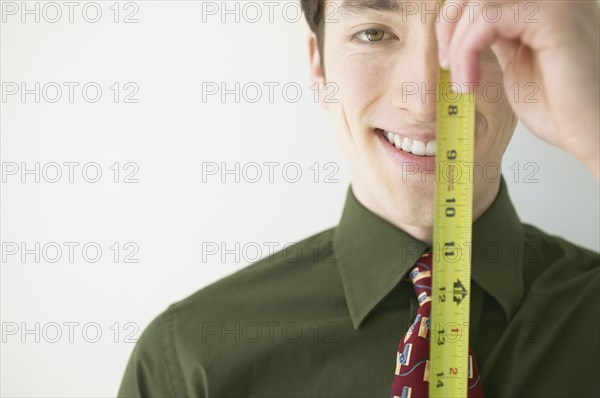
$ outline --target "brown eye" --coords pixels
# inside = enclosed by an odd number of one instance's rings
[[[380,42],[384,40],[389,33],[381,29],[376,29],[370,28],[372,29],[367,29],[357,33],[355,36],[358,40],[365,42]]]
[[[365,31],[365,35],[369,41],[381,41],[386,33],[381,30],[373,29],[369,29]]]

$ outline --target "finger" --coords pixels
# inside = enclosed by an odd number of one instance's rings
[[[459,84],[480,82],[480,56],[481,52],[498,40],[503,39],[513,40],[520,38],[527,27],[523,24],[515,23],[508,11],[496,2],[477,6],[471,21],[466,18],[461,18],[456,27],[447,51],[452,71],[452,80]],[[492,3],[498,10],[490,11]]]
[[[465,3],[469,0],[446,0],[440,10],[438,21],[436,24],[436,35],[438,47],[438,58],[441,66],[445,69],[449,69],[448,56],[448,47],[451,41],[453,33],[457,24],[464,12]]]
[[[516,58],[519,49],[522,44],[519,40],[515,39],[511,40],[502,38],[500,38],[490,45],[490,46],[499,64],[501,69],[505,72],[510,72],[509,69],[511,67],[510,62]]]

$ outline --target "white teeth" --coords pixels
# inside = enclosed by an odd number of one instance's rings
[[[388,135],[388,141],[393,145],[395,145],[395,140],[396,136],[392,133],[387,133]]]
[[[423,142],[415,140],[416,141],[413,141],[412,149],[412,153],[415,155],[420,156],[424,156],[426,152],[426,144]]]
[[[400,136],[396,134],[386,131],[384,131],[384,135],[391,144],[397,146],[395,147],[404,151],[411,153],[417,156],[435,156],[436,150],[435,140],[430,141],[426,142],[415,140],[405,137]]]
[[[427,156],[435,156],[436,152],[436,141],[434,140],[429,142],[428,142],[426,147],[425,154]]]

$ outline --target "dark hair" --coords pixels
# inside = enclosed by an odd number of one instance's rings
[[[319,51],[321,68],[324,71],[324,10],[325,0],[301,0],[301,6],[311,31],[316,35],[318,51]]]

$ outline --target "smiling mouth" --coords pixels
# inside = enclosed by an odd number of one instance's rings
[[[411,139],[391,132],[376,128],[376,133],[380,134],[392,145],[398,150],[409,153],[416,156],[427,157],[434,157],[436,154],[436,143],[435,139],[427,142]]]

